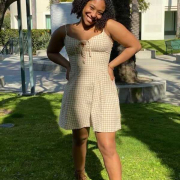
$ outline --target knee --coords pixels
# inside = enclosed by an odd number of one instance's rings
[[[77,137],[73,138],[73,144],[77,146],[80,146],[87,142],[88,137],[86,136],[82,137]]]
[[[104,156],[112,157],[113,156],[116,154],[116,146],[112,143],[98,143],[98,147],[100,151],[103,155]]]

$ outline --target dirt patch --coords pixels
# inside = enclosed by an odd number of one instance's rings
[[[12,113],[12,110],[8,109],[0,109],[0,116],[2,116]]]

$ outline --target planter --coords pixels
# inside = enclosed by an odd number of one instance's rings
[[[0,87],[4,87],[5,85],[5,83],[4,76],[0,76]]]
[[[47,56],[46,50],[37,50],[36,53],[37,56]]]
[[[136,53],[135,57],[136,55],[136,59],[155,59],[156,57],[156,50],[143,50],[145,51],[140,51],[137,53]]]
[[[145,76],[138,76],[143,78],[144,77],[149,78],[152,80],[151,82],[135,84],[125,85],[120,85],[116,84],[117,90],[118,90],[119,100],[120,103],[147,103],[156,101],[164,99],[166,96],[166,80],[163,80],[157,77],[151,76],[153,77]]]
[[[4,60],[4,55],[2,54],[0,54],[0,61],[3,60]]]
[[[176,55],[176,62],[179,63],[180,63],[180,55]]]
[[[66,72],[66,68],[64,68],[64,67],[57,64],[49,60],[48,58],[44,56],[43,58],[42,56],[40,60],[38,57],[34,57],[33,60],[33,67],[34,71],[47,71],[55,73]]]

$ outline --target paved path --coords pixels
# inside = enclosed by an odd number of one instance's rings
[[[167,97],[161,102],[173,103],[171,104],[180,105],[180,64],[176,63],[175,60],[176,59],[174,55],[162,55],[160,56],[156,56],[156,59],[141,60],[137,60],[137,70],[140,75],[151,75],[159,77],[163,79],[167,80]],[[0,91],[6,91],[21,92],[21,84],[20,63],[19,56],[15,55],[6,57],[3,61],[0,61],[0,76],[4,74],[6,84],[4,88],[0,87]],[[65,72],[56,74],[51,72],[38,71],[34,71],[34,81],[36,85],[36,92],[57,92],[62,93],[67,81],[65,76]],[[25,56],[26,74],[27,75],[26,79],[28,92],[30,91],[29,73],[28,66],[28,56]]]
[[[167,86],[166,98],[162,100],[164,101],[161,102],[165,102],[170,103],[176,105],[180,105],[180,64],[176,63],[176,56],[174,55],[160,55],[155,57],[157,58],[156,59],[144,60],[137,60],[137,69],[140,75],[147,75],[156,76],[166,80]]]
[[[21,84],[20,62],[20,57],[15,55],[11,56],[6,57],[3,61],[0,61],[0,76],[4,75],[5,80],[6,84],[4,88],[0,87],[0,91],[6,91],[21,92],[22,87]],[[35,91],[38,92],[57,92],[62,93],[66,83],[67,83],[66,76],[65,78],[65,73],[58,73],[58,74],[50,72],[40,71],[34,71],[34,75]],[[27,92],[30,92],[30,88],[29,73],[28,63],[29,61],[28,56],[25,56],[25,66],[26,82],[26,86]]]

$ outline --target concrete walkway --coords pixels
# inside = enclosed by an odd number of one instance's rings
[[[4,74],[5,82],[6,84],[4,88],[0,87],[0,91],[21,92],[22,90],[21,81],[20,62],[20,57],[15,55],[11,56],[7,56],[3,61],[0,61],[0,76]],[[36,93],[43,92],[56,92],[63,93],[64,88],[67,82],[65,73],[55,73],[44,71],[34,71],[34,77],[35,89]],[[26,84],[26,88],[28,93],[30,92],[30,88],[29,71],[28,65],[29,61],[29,57],[25,55],[25,60],[24,58],[25,64]],[[38,58],[39,57],[34,57],[34,59]]]
[[[156,76],[161,78],[167,80],[167,97],[161,102],[165,102],[177,105],[180,105],[180,64],[175,62],[176,58],[175,55],[162,55],[160,56],[156,56],[156,59],[137,60],[136,65],[137,63],[137,68],[139,75],[147,75]],[[21,92],[21,85],[20,62],[20,57],[16,55],[11,56],[7,56],[3,61],[0,61],[0,76],[4,74],[6,84],[4,88],[0,87],[0,91],[15,92]],[[34,71],[34,81],[36,85],[35,88],[36,92],[56,92],[63,93],[64,88],[67,82],[65,72],[56,74],[51,72],[39,71]],[[30,91],[29,73],[28,64],[28,56],[25,56],[26,76],[26,85],[29,93]],[[38,57],[33,57],[36,58]]]
[[[165,102],[180,106],[180,63],[179,65],[176,61],[176,56],[174,55],[160,55],[155,57],[157,58],[155,59],[142,60],[138,59],[136,64],[137,66],[137,70],[140,76],[141,75],[149,75],[159,77],[165,80],[166,80],[167,86],[166,98],[159,102]]]

